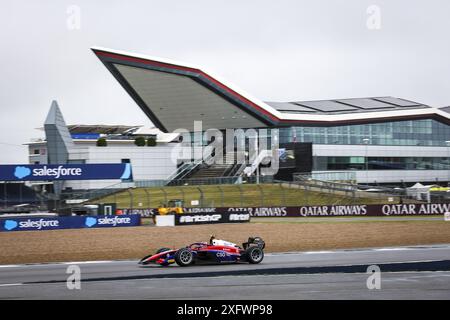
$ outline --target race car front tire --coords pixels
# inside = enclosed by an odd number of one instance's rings
[[[192,252],[187,248],[182,248],[175,253],[175,260],[178,265],[182,267],[187,266],[193,263],[194,261],[194,256]]]
[[[246,253],[246,260],[251,264],[256,264],[260,263],[263,259],[264,258],[264,254],[263,250],[260,247],[254,246],[247,248],[245,255]]]

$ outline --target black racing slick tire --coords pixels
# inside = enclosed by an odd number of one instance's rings
[[[159,253],[171,250],[172,249],[166,248],[161,248],[157,250],[156,253],[156,254],[160,254]]]
[[[251,246],[253,247],[249,247],[246,251],[246,257],[247,261],[251,264],[256,264],[261,263],[264,257],[264,253],[263,250],[259,247],[255,246]]]
[[[192,252],[187,248],[182,248],[175,253],[175,261],[178,265],[182,267],[187,266],[193,264],[194,260],[194,256]]]

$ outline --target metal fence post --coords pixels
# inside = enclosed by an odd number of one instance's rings
[[[131,189],[127,189],[128,195],[129,193],[130,208],[131,209],[133,209],[133,195],[131,191],[129,190]]]
[[[309,205],[309,192],[308,187],[309,186],[305,185],[305,190],[304,188],[305,192],[305,203],[306,201],[305,205]]]
[[[258,189],[259,187],[261,197],[260,199],[261,207],[265,206],[264,205],[264,193],[262,188],[260,184],[257,184]]]
[[[238,188],[240,192],[240,205],[241,207],[245,206],[243,204],[244,201],[243,200],[243,190],[241,185],[238,185]]]
[[[285,190],[282,185],[282,182],[280,182],[279,185],[282,194],[281,195],[282,201],[281,206],[286,206],[286,199]]]
[[[197,187],[198,191],[199,189],[200,195],[200,207],[203,207],[204,199],[204,194],[202,189],[198,186]]]
[[[168,203],[167,198],[167,193],[164,188],[160,188],[160,191],[161,189],[164,195],[164,201],[165,205],[167,205],[167,201]]]
[[[182,187],[178,187],[178,188],[180,191],[182,195],[183,204],[185,201],[185,193]]]
[[[144,187],[143,189],[146,194],[147,200],[147,207],[149,208],[151,207],[150,202],[150,195],[147,189],[147,188]]]
[[[219,190],[221,194],[221,206],[224,207],[224,194],[223,189],[219,186],[221,185],[217,185],[217,187]]]
[[[23,182],[21,185],[20,183],[19,192],[19,199],[21,205],[23,202],[23,191],[22,189],[24,185]]]
[[[7,183],[8,182],[4,181],[4,208],[7,208]]]

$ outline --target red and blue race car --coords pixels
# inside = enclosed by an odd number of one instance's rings
[[[216,239],[212,235],[209,243],[205,242],[194,243],[186,247],[175,250],[167,248],[162,248],[157,250],[156,254],[148,255],[139,261],[139,265],[159,264],[157,265],[166,266],[175,263],[182,267],[200,263],[232,263],[245,262],[253,264],[258,264],[263,260],[264,254],[265,242],[259,237],[250,237],[247,242],[243,243],[241,247],[233,243],[227,241]]]

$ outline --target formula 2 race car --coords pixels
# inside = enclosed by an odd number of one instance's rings
[[[198,263],[231,263],[246,262],[252,264],[258,264],[263,260],[264,254],[265,242],[259,237],[251,237],[240,247],[233,243],[217,239],[212,235],[209,243],[205,242],[194,243],[186,247],[175,250],[167,248],[162,248],[157,250],[156,254],[146,256],[138,262],[142,265],[157,264],[163,266],[167,266],[176,262],[178,265],[183,267]]]

